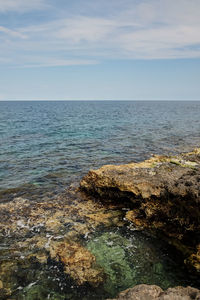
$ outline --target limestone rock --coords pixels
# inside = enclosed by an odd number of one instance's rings
[[[87,283],[91,284],[93,286],[97,286],[103,281],[104,275],[103,270],[96,265],[96,260],[94,255],[89,251],[78,243],[72,242],[58,242],[52,243],[51,241],[50,248],[50,254],[51,258],[57,259],[59,261],[63,263],[65,273],[69,275],[80,285]]]
[[[134,224],[136,228],[142,229],[144,228],[156,231],[158,233],[163,235],[182,252],[185,258],[185,262],[191,267],[200,270],[200,257],[199,253],[200,241],[199,237],[200,227],[200,212],[199,208],[200,200],[200,149],[197,149],[189,153],[184,153],[177,156],[154,156],[148,160],[138,163],[132,163],[124,165],[106,165],[97,170],[91,170],[82,180],[80,184],[80,189],[90,194],[98,196],[106,202],[110,199],[124,203],[128,201],[130,210],[126,213],[126,218]]]
[[[154,285],[148,285],[142,284],[126,290],[120,293],[118,297],[112,300],[199,300],[200,298],[200,291],[197,289],[190,287],[181,287],[169,288],[168,290],[164,291],[159,287]]]
[[[38,265],[38,269],[43,269],[48,268],[48,260],[54,264],[56,260],[60,262],[59,276],[64,278],[71,276],[78,285],[89,284],[93,286],[97,286],[102,282],[104,275],[101,268],[97,266],[94,256],[86,249],[77,242],[84,243],[95,230],[100,226],[110,227],[114,225],[123,226],[123,212],[110,205],[103,205],[77,191],[77,188],[72,188],[60,194],[32,201],[27,192],[27,198],[15,196],[10,202],[6,197],[0,204],[0,232],[1,242],[5,245],[1,248],[0,275],[0,279],[3,283],[3,289],[0,282],[0,300],[5,295],[14,293],[24,280],[18,275],[27,271],[27,285],[36,279],[32,269],[34,264]],[[31,290],[25,291],[31,295],[36,292],[40,293],[40,285],[38,289],[34,286]]]

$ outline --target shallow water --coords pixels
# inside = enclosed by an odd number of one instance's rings
[[[0,102],[0,232],[0,278],[6,289],[10,290],[12,299],[104,299],[115,296],[119,291],[141,283],[158,284],[164,289],[177,285],[191,285],[198,286],[197,278],[191,278],[185,269],[175,251],[164,243],[145,233],[134,231],[130,224],[123,220],[123,211],[128,209],[110,206],[106,207],[82,195],[76,191],[80,179],[91,168],[97,168],[104,164],[129,162],[143,160],[153,153],[166,154],[189,150],[200,144],[200,102]],[[52,257],[51,250],[58,242],[81,246],[80,251],[88,249],[96,259],[96,268],[102,269],[103,280],[98,287],[86,282],[78,285],[72,273],[66,271],[56,257]],[[49,248],[49,243],[53,245]]]
[[[98,267],[102,268],[104,281],[97,286],[94,286],[87,283],[80,285],[67,274],[63,270],[62,265],[55,260],[48,259],[46,263],[40,263],[34,258],[30,260],[30,255],[32,251],[33,241],[31,241],[32,246],[24,246],[24,251],[18,251],[15,243],[14,252],[12,246],[5,246],[0,248],[0,252],[2,261],[2,268],[8,268],[6,274],[2,272],[2,280],[10,282],[12,293],[9,299],[29,299],[33,300],[44,299],[66,299],[77,300],[82,299],[86,300],[111,298],[116,296],[118,292],[141,283],[150,284],[156,284],[164,289],[175,286],[180,285],[186,286],[191,285],[197,286],[197,278],[191,278],[187,272],[177,253],[165,243],[156,238],[141,232],[134,231],[132,227],[126,225],[122,227],[104,226],[99,227],[93,232],[86,237],[81,236],[70,239],[70,243],[74,240],[87,249],[96,257],[96,263]],[[56,240],[56,233],[54,237]]]

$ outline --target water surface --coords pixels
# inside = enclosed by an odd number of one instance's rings
[[[103,164],[120,163],[142,160],[153,153],[175,153],[199,145],[200,137],[200,102],[187,101],[183,102],[155,102],[125,101],[113,102],[109,101],[89,102],[49,102],[0,102],[0,189],[17,187],[23,184],[54,184],[58,187],[86,174],[89,168],[97,168]]]

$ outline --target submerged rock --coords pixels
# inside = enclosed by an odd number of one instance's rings
[[[66,278],[66,280],[72,280],[74,284],[79,286],[88,285],[95,287],[102,283],[104,277],[104,273],[101,268],[97,266],[94,255],[88,249],[84,248],[84,243],[95,230],[100,226],[106,227],[123,225],[123,213],[110,205],[105,206],[93,200],[83,196],[77,191],[73,189],[52,198],[39,199],[38,201],[32,201],[28,198],[16,197],[11,201],[3,201],[0,205],[0,295],[15,294],[21,291],[29,300],[29,295],[40,293],[40,287],[35,286],[30,289],[29,285],[36,281],[38,276],[33,266],[39,271],[40,277],[44,269],[51,267],[55,262],[60,268],[58,273],[60,278]]]
[[[116,230],[100,231],[95,233],[87,243],[86,246],[89,250],[96,258],[97,264],[102,267],[106,275],[102,288],[114,297],[118,292],[128,288],[142,283],[159,285],[163,289],[178,285],[188,285],[187,273],[183,264],[178,265],[178,258],[172,259],[172,253],[170,253],[171,248],[166,243],[152,237],[151,238],[141,232],[129,230]],[[152,246],[156,243],[156,247]]]
[[[197,289],[190,287],[181,287],[169,288],[168,290],[164,291],[159,287],[155,285],[148,285],[142,284],[126,290],[120,293],[118,297],[117,298],[112,300],[199,300],[200,298],[200,291]]]
[[[176,246],[183,254],[187,265],[194,268],[195,270],[200,271],[200,253],[199,255],[200,243],[199,233],[200,227],[200,212],[199,208],[200,200],[200,149],[196,149],[195,151],[174,156],[154,156],[148,160],[138,163],[132,163],[124,165],[107,165],[97,170],[91,170],[82,180],[80,184],[81,189],[90,194],[99,196],[106,202],[110,199],[123,202],[128,200],[130,209],[126,214],[126,218],[133,223],[136,228],[153,230],[165,237],[168,241]]]
[[[135,270],[131,267],[126,254],[126,248],[131,247],[131,243],[128,239],[124,238],[120,235],[112,232],[107,232],[88,242],[87,248],[95,255],[97,262],[103,269],[106,275],[106,279],[103,285],[105,290],[111,294],[115,295],[117,290],[121,287],[126,288],[131,286],[134,284],[135,274]]]
[[[0,299],[6,299],[11,293],[12,292],[8,289],[4,288],[3,282],[0,280]]]
[[[29,299],[101,299],[103,292],[105,298],[114,296],[121,290],[139,283],[160,284],[162,288],[182,284],[182,280],[175,283],[166,275],[165,264],[157,258],[156,251],[132,240],[120,232],[125,223],[124,216],[133,222],[134,226],[140,228],[155,228],[166,235],[184,249],[188,263],[198,269],[199,263],[199,250],[197,246],[198,214],[197,208],[199,196],[192,186],[196,186],[199,167],[198,153],[179,158],[154,157],[149,161],[139,164],[132,164],[130,173],[126,179],[130,165],[125,166],[125,169],[113,166],[110,174],[106,169],[99,177],[95,173],[82,181],[82,188],[91,192],[114,199],[118,198],[122,202],[117,205],[109,201],[103,203],[75,189],[68,189],[62,194],[35,199],[29,198],[27,192],[23,197],[16,194],[12,201],[7,198],[0,203],[0,298]],[[182,177],[178,182],[179,185],[188,175],[192,183],[187,183],[185,192],[187,196],[191,188],[192,201],[185,195],[183,188],[180,196],[178,192],[173,194],[164,192],[166,187],[163,183],[167,176],[162,175],[165,169],[170,167],[174,179],[176,174],[174,170],[179,170]],[[138,173],[146,174],[145,180],[141,183],[138,175],[137,189],[134,185],[130,180],[131,176]],[[132,205],[131,210],[127,208],[123,200],[128,200]],[[157,186],[156,180],[159,176],[163,178]],[[176,222],[169,220],[176,215]],[[97,181],[89,179],[96,176]],[[117,231],[112,232],[113,228],[117,228]],[[193,178],[189,172],[194,172]],[[148,281],[151,275],[153,281]],[[148,178],[152,178],[156,176],[154,181]],[[177,209],[178,203],[182,204]],[[133,251],[136,246],[138,251]],[[191,217],[187,212],[191,211]],[[98,181],[103,183],[99,185]],[[95,297],[100,294],[99,298]],[[133,235],[131,231],[131,239]]]
[[[89,251],[78,243],[72,242],[55,242],[50,244],[50,254],[51,258],[54,258],[63,263],[65,273],[69,275],[80,285],[87,283],[91,284],[93,286],[97,286],[102,283],[104,278],[104,274],[103,270],[97,266],[95,256]]]

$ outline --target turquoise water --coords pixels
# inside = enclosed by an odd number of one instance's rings
[[[200,144],[200,102],[72,102],[68,102],[0,102],[0,189],[17,187],[27,183],[43,185],[61,187],[87,173],[90,168],[97,168],[103,164],[118,163],[142,160],[152,153],[174,153]]]
[[[143,160],[153,154],[169,154],[190,150],[200,145],[200,102],[69,102],[0,102],[0,203],[1,207],[0,238],[0,279],[6,289],[1,293],[9,293],[9,299],[43,299],[64,299],[79,300],[103,299],[116,296],[119,291],[140,283],[157,284],[165,289],[177,285],[199,285],[196,277],[190,277],[176,251],[160,240],[143,232],[136,232],[131,224],[124,222],[123,213],[128,208],[119,208],[97,206],[100,212],[111,214],[110,220],[101,225],[93,223],[82,214],[95,213],[95,203],[92,211],[93,202],[84,201],[83,196],[75,191],[81,178],[92,168],[97,168],[105,164],[124,163]],[[105,279],[97,288],[88,284],[79,285],[63,271],[63,266],[54,259],[50,258],[46,244],[69,240],[70,235],[70,242],[78,243],[95,256],[97,265],[104,271]],[[48,257],[47,263],[33,258],[36,252],[41,258]],[[51,218],[60,222],[58,227],[51,227]],[[12,200],[15,206],[13,210]],[[61,211],[61,215],[55,215]]]

